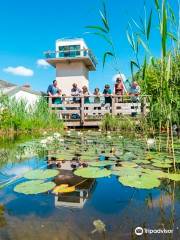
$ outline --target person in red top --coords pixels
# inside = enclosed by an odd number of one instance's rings
[[[124,87],[122,78],[118,77],[116,80],[115,87],[115,95],[119,95],[122,96],[124,92]],[[122,97],[118,97],[117,99],[116,97],[116,102],[122,102]]]

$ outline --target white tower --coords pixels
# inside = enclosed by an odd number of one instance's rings
[[[45,57],[47,62],[56,68],[56,79],[58,83],[59,88],[61,89],[63,94],[70,95],[72,86],[73,83],[77,83],[78,87],[82,89],[83,85],[89,87],[89,71],[95,71],[97,62],[94,56],[87,46],[83,39],[60,39],[56,41],[56,51],[51,51],[45,52]]]

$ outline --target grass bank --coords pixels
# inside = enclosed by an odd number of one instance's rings
[[[45,98],[40,98],[35,105],[31,106],[26,103],[28,102],[22,101],[18,101],[13,98],[8,97],[1,94],[0,99],[0,129],[1,137],[4,137],[25,134],[23,135],[33,134],[35,135],[43,133],[45,131],[63,131],[64,127],[63,121],[59,120],[56,114],[49,111],[48,104]]]

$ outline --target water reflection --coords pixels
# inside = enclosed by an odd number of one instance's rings
[[[56,196],[55,197],[55,206],[58,207],[68,207],[79,208],[83,208],[83,207],[95,188],[96,182],[96,180],[94,179],[85,179],[85,180],[82,178],[74,175],[72,170],[68,170],[64,169],[60,171],[60,175],[55,178],[54,180],[57,186],[61,185],[62,184],[68,184],[69,187],[76,186],[75,190],[74,192],[64,193],[60,193]]]
[[[38,157],[26,154],[22,151],[11,150],[14,153],[1,154],[7,158],[1,166],[1,171],[9,176],[22,174],[27,170],[37,168],[58,168],[60,173],[54,180],[56,185],[65,184],[72,186],[76,185],[76,191],[74,192],[55,195],[51,193],[46,193],[27,196],[13,192],[14,183],[0,191],[0,201],[4,207],[3,213],[0,218],[0,236],[0,240],[12,240],[16,239],[21,240],[38,240],[42,238],[44,240],[70,240],[103,239],[105,238],[96,231],[92,236],[91,232],[94,230],[93,221],[100,219],[106,225],[105,240],[134,239],[138,239],[133,230],[138,226],[142,226],[152,228],[166,227],[167,229],[172,228],[176,229],[174,236],[162,236],[162,239],[180,239],[179,232],[177,229],[180,223],[179,214],[180,216],[180,183],[162,181],[161,187],[150,190],[139,190],[121,185],[117,177],[101,178],[96,180],[92,179],[86,180],[73,174],[74,168],[86,166],[88,161],[82,160],[93,152],[85,151],[82,159],[80,155],[82,149],[87,149],[87,145],[81,145],[83,141],[76,142],[76,148],[65,150],[71,142],[69,138],[69,142],[64,144],[59,151],[52,149],[44,150],[43,154],[38,149]],[[100,160],[105,160],[105,154],[108,155],[113,146],[101,145],[101,153]],[[144,236],[144,239],[160,239],[153,234],[152,236]],[[66,161],[62,157],[65,151]],[[14,160],[13,156],[22,156]],[[94,144],[93,141],[87,144]],[[120,145],[119,152],[122,150]],[[60,156],[56,156],[60,152]],[[108,151],[105,150],[108,146]]]

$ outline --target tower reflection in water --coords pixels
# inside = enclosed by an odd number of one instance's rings
[[[55,195],[55,206],[58,207],[82,208],[83,208],[86,202],[91,196],[92,193],[95,188],[96,184],[96,180],[94,179],[87,179],[74,175],[73,172],[77,167],[86,167],[87,163],[81,163],[78,161],[71,161],[59,160],[55,158],[48,157],[47,164],[48,162],[48,168],[56,168],[60,169],[60,174],[56,177],[55,177],[54,181],[56,184],[58,186],[62,184],[68,184],[69,187],[74,186],[76,186],[75,191],[67,193],[58,193],[58,195]]]

